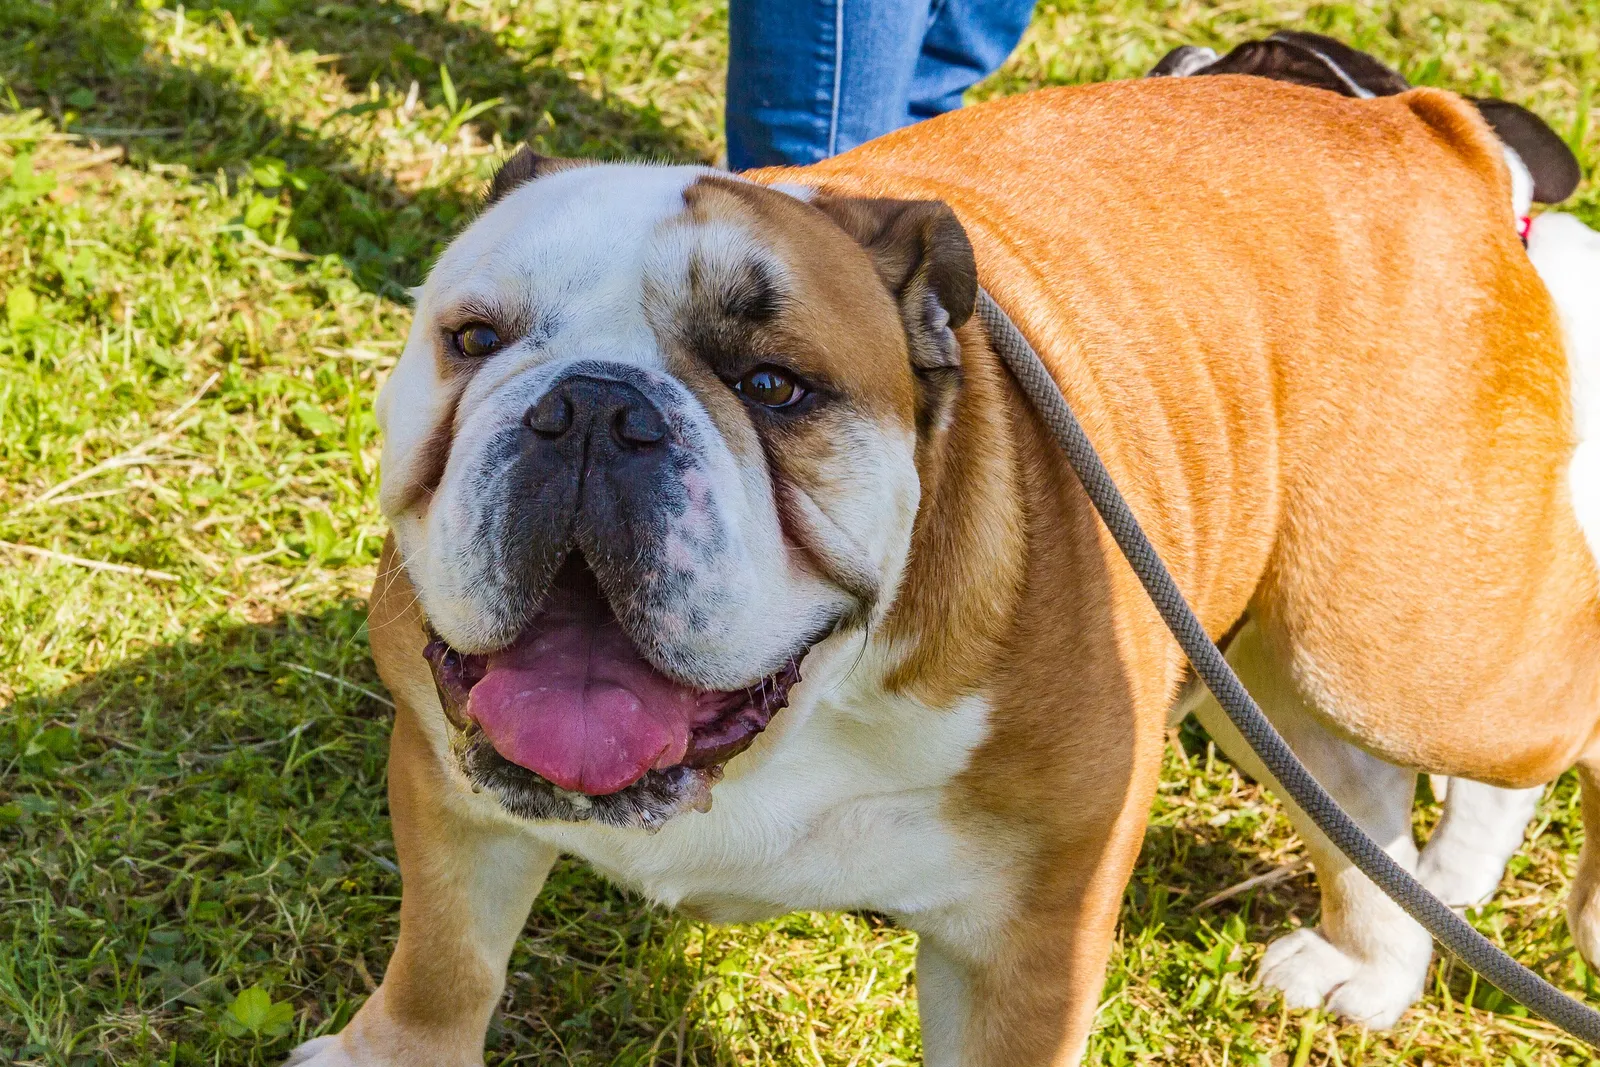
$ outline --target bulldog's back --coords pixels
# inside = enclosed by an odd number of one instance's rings
[[[904,130],[812,167],[768,174],[857,194],[942,199],[955,209],[973,240],[981,280],[1037,344],[1067,388],[1134,394],[1147,381],[1163,402],[1189,397],[1208,380],[1251,389],[1270,373],[1290,389],[1335,369],[1344,373],[1440,350],[1442,338],[1417,333],[1452,319],[1471,349],[1499,346],[1507,358],[1565,380],[1559,337],[1548,334],[1553,312],[1516,236],[1511,187],[1500,144],[1474,108],[1454,94],[1426,89],[1366,101],[1260,78],[1221,76],[1202,79],[1149,79],[1038,91],[966,109]],[[1504,320],[1521,329],[1514,344],[1483,329]]]
[[[1507,618],[1558,613],[1575,634],[1594,630],[1594,570],[1565,497],[1565,465],[1574,448],[1567,361],[1556,312],[1517,238],[1509,173],[1494,135],[1466,101],[1436,89],[1359,100],[1255,77],[1139,80],[1036,92],[955,112],[806,169],[760,176],[862,195],[938,198],[952,205],[971,236],[982,281],[1045,358],[1126,493],[1207,621],[1224,628],[1251,594],[1304,635],[1308,651],[1360,644],[1390,649],[1351,669],[1352,706],[1401,708],[1473,690],[1492,693],[1533,680],[1493,673]],[[1483,583],[1493,580],[1499,610],[1456,619],[1479,659],[1417,654],[1391,610],[1397,596],[1440,618],[1456,603],[1483,603]],[[1347,728],[1378,743],[1406,734],[1389,723],[1352,721]],[[1420,738],[1394,754],[1413,764],[1439,761]],[[1566,692],[1549,694],[1551,706],[1576,707]],[[1525,767],[1505,767],[1506,780],[1526,778]]]

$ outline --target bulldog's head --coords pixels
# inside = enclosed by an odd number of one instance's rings
[[[972,253],[960,224],[942,203],[797,196],[700,168],[566,163],[521,152],[496,177],[485,212],[445,251],[419,294],[410,340],[377,405],[385,437],[382,503],[432,631],[427,655],[468,776],[522,816],[653,827],[686,808],[705,806],[723,763],[747,747],[785,703],[815,643],[884,616],[907,557],[919,501],[918,447],[945,422],[961,373],[955,330],[972,313],[977,285]]]

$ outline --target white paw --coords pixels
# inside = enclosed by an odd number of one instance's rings
[[[336,1034],[316,1038],[301,1045],[292,1051],[283,1067],[355,1067],[355,1062],[343,1048]]]
[[[1350,1020],[1378,1029],[1389,1028],[1420,997],[1427,969],[1427,956],[1420,963],[1393,956],[1370,962],[1358,961],[1329,942],[1317,930],[1302,929],[1275,942],[1267,948],[1257,979],[1262,986],[1280,991],[1288,1007],[1307,1008],[1322,1006]]]
[[[1396,961],[1360,968],[1355,975],[1332,993],[1327,1000],[1328,1009],[1346,1019],[1364,1024],[1373,1029],[1388,1029],[1397,1023],[1405,1011],[1421,997],[1426,974],[1426,963],[1420,968],[1402,966]]]
[[[1357,964],[1314,930],[1305,928],[1283,937],[1268,946],[1258,973],[1258,981],[1262,986],[1281,992],[1287,1005],[1292,1008],[1311,1008],[1321,1006],[1328,994],[1348,980],[1357,971]]]

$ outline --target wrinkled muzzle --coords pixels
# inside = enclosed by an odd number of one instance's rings
[[[426,653],[447,714],[472,740],[465,755],[469,773],[501,786],[524,770],[519,795],[553,785],[537,816],[580,818],[623,811],[614,821],[637,822],[641,794],[702,808],[724,761],[748,746],[787,700],[804,646],[773,664],[756,664],[747,684],[718,689],[695,666],[696,635],[713,626],[726,577],[729,531],[711,499],[700,428],[674,413],[670,396],[649,376],[620,365],[580,362],[551,383],[489,454],[484,490],[493,505],[482,509],[472,546],[501,609],[503,635],[487,649],[464,653],[436,634]]]
[[[642,576],[628,571],[654,553],[672,520],[683,515],[687,498],[683,478],[691,464],[657,404],[636,384],[595,373],[572,373],[557,381],[523,416],[507,478],[512,489],[500,552],[508,569],[523,571],[529,592],[539,596],[576,543],[617,591],[631,594]]]

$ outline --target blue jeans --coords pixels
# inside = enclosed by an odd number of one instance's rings
[[[726,119],[729,165],[735,171],[757,166],[813,163],[903,126],[960,107],[964,91],[998,68],[1014,49],[1030,19],[1034,0],[730,0],[730,51]]]

